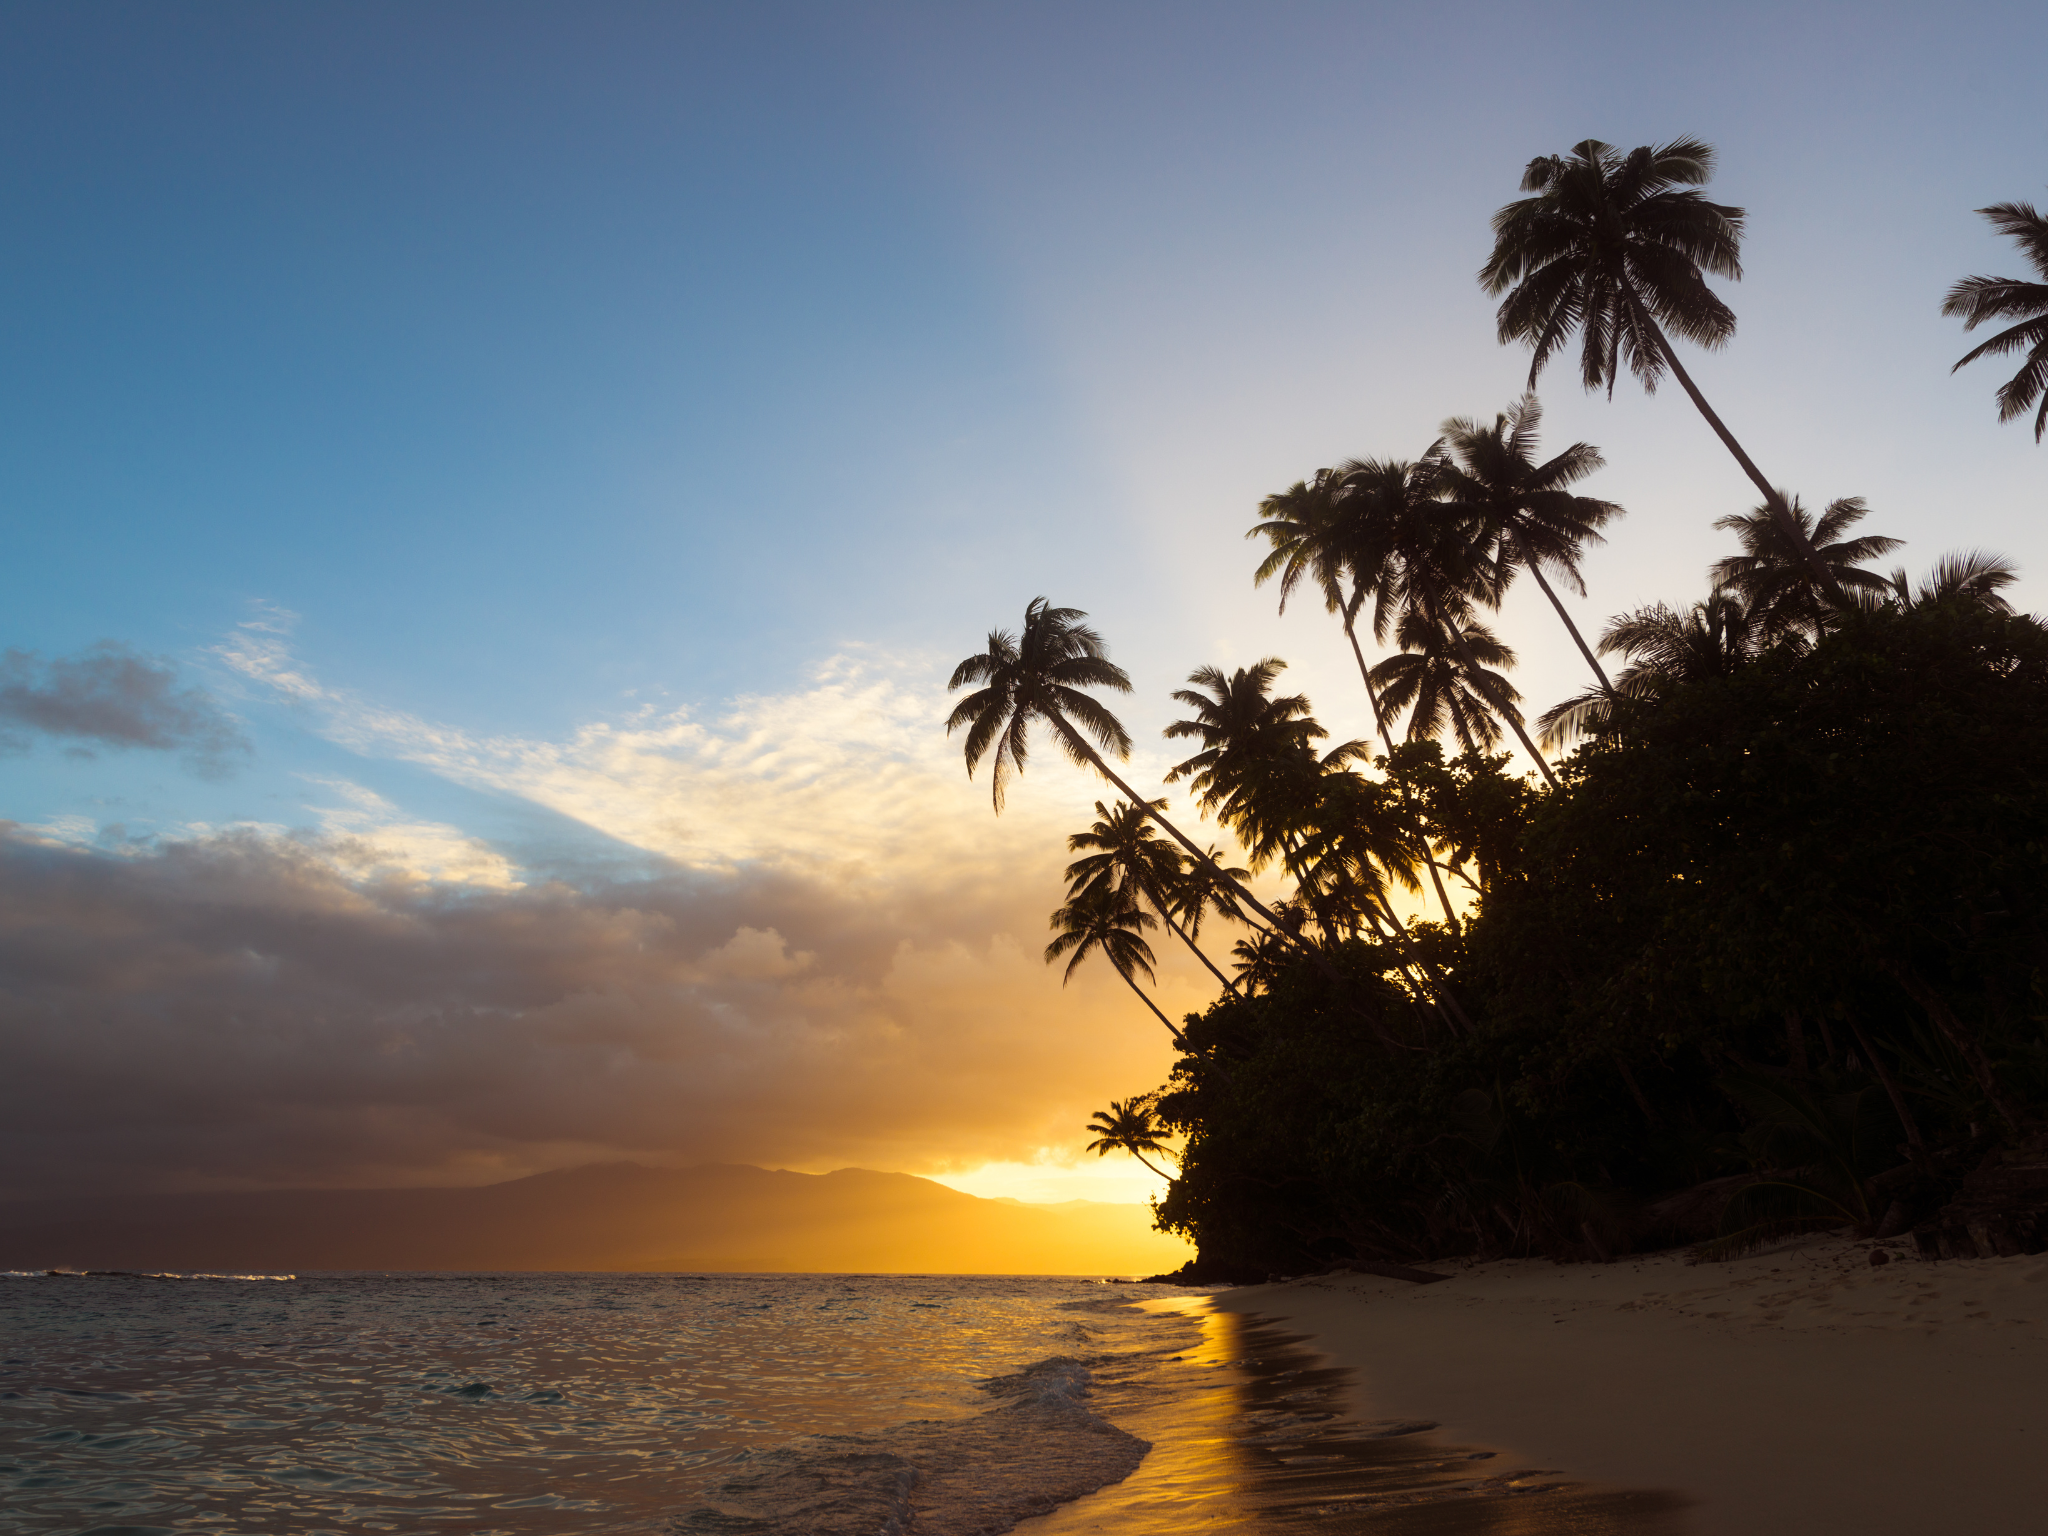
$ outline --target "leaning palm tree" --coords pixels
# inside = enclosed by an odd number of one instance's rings
[[[2020,417],[2039,400],[2034,426],[2037,444],[2048,429],[2048,219],[2027,203],[2000,203],[1976,211],[1990,221],[1999,234],[2014,238],[2043,281],[1977,276],[1962,279],[1952,287],[1944,301],[1942,313],[1963,318],[1966,332],[1987,321],[2015,319],[2019,321],[1977,346],[1955,364],[1952,372],[1980,357],[2026,351],[2026,364],[1998,392],[2000,422]]]
[[[1088,1143],[1087,1150],[1104,1157],[1115,1151],[1127,1152],[1159,1176],[1171,1182],[1172,1175],[1152,1163],[1146,1153],[1168,1158],[1172,1155],[1154,1115],[1156,1099],[1152,1096],[1141,1095],[1122,1101],[1112,1101],[1107,1111],[1097,1110],[1086,1129],[1096,1138]]]
[[[1042,596],[1029,602],[1020,634],[991,630],[986,651],[965,657],[952,673],[948,690],[983,685],[956,705],[947,722],[947,733],[966,728],[964,751],[969,775],[993,748],[992,787],[994,808],[1000,814],[1008,778],[1022,772],[1028,757],[1029,728],[1034,720],[1048,724],[1073,762],[1094,768],[1132,803],[1138,805],[1197,861],[1215,866],[1199,848],[1115,773],[1097,746],[1125,758],[1130,750],[1130,736],[1112,712],[1083,690],[1094,687],[1129,692],[1129,675],[1108,660],[1106,644],[1095,630],[1081,623],[1087,614],[1074,608],[1053,608]],[[1241,884],[1237,898],[1271,922],[1271,913]]]
[[[1346,488],[1375,466],[1352,460],[1336,469],[1319,469],[1312,478],[1264,498],[1259,505],[1261,520],[1245,533],[1247,538],[1265,537],[1272,549],[1253,574],[1255,586],[1279,579],[1279,612],[1284,614],[1288,602],[1305,578],[1320,592],[1328,612],[1338,615],[1366,688],[1378,730],[1385,736],[1386,724],[1355,629],[1360,603],[1368,588],[1351,566],[1349,545],[1358,543],[1346,514],[1358,504]]]
[[[1529,571],[1603,688],[1609,686],[1605,673],[1544,573],[1546,564],[1583,597],[1586,589],[1579,571],[1580,548],[1588,542],[1603,542],[1600,527],[1625,511],[1616,503],[1570,493],[1566,488],[1604,466],[1604,458],[1594,446],[1580,441],[1540,464],[1534,460],[1542,406],[1531,391],[1484,428],[1469,418],[1451,418],[1440,428],[1450,456],[1438,471],[1440,494],[1449,502],[1476,514],[1487,535],[1499,545],[1495,557],[1507,572],[1519,567]]]
[[[1143,809],[1120,800],[1111,808],[1098,801],[1095,806],[1098,818],[1088,830],[1067,837],[1069,851],[1084,854],[1065,869],[1070,897],[1097,888],[1130,891],[1150,904],[1165,924],[1226,989],[1235,994],[1235,984],[1209,960],[1176,916],[1176,894],[1185,870],[1183,855],[1155,835]],[[1152,802],[1151,810],[1163,808],[1164,800]]]
[[[1817,584],[1805,555],[1810,551],[1825,569],[1833,593],[1845,596],[1880,591],[1886,579],[1861,565],[1901,546],[1902,540],[1881,536],[1844,537],[1869,511],[1861,497],[1841,498],[1829,503],[1817,520],[1803,508],[1797,496],[1777,493],[1803,537],[1804,549],[1790,546],[1781,523],[1769,506],[1717,519],[1715,529],[1736,533],[1744,553],[1722,559],[1710,569],[1713,585],[1740,593],[1752,618],[1770,633],[1800,632],[1817,639],[1832,605],[1831,591]]]
[[[1616,721],[1622,700],[1650,705],[1677,686],[1731,676],[1773,645],[1806,646],[1804,636],[1771,631],[1736,591],[1718,589],[1683,613],[1659,602],[1613,619],[1598,644],[1602,654],[1620,654],[1630,661],[1615,680],[1611,693],[1591,689],[1549,710],[1537,721],[1547,745],[1562,746],[1579,736],[1599,733]]]
[[[1144,929],[1156,926],[1156,919],[1139,909],[1129,892],[1097,889],[1076,897],[1055,911],[1050,921],[1057,934],[1043,954],[1048,965],[1068,956],[1062,980],[1064,986],[1084,959],[1098,951],[1169,1032],[1178,1047],[1188,1049],[1184,1035],[1136,982],[1136,973],[1156,982],[1153,952],[1142,935]]]
[[[1624,155],[1601,140],[1584,140],[1567,156],[1541,156],[1527,165],[1520,189],[1535,195],[1504,206],[1493,216],[1494,248],[1478,277],[1489,295],[1506,295],[1497,314],[1498,339],[1532,346],[1531,389],[1546,362],[1579,331],[1581,375],[1586,388],[1613,391],[1623,365],[1652,393],[1667,368],[1761,493],[1782,517],[1775,490],[1702,395],[1671,345],[1670,334],[1710,349],[1724,345],[1735,329],[1735,315],[1706,285],[1706,274],[1739,281],[1744,209],[1709,202],[1695,189],[1711,179],[1715,150],[1700,139],[1683,138],[1664,145],[1640,147]],[[1787,518],[1786,542],[1799,548],[1800,537]]]
[[[1462,647],[1454,644],[1448,628],[1456,621],[1436,622],[1424,612],[1413,610],[1401,616],[1396,634],[1402,651],[1375,666],[1374,677],[1391,712],[1409,710],[1407,740],[1416,741],[1452,734],[1464,750],[1483,752],[1493,747],[1502,736],[1500,717],[1510,710],[1519,721],[1518,693],[1498,669],[1515,665],[1516,655],[1483,624],[1469,619],[1459,627]],[[1479,664],[1475,673],[1467,659]]]

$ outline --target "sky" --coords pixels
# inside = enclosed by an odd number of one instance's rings
[[[1693,133],[1720,150],[1711,196],[1749,210],[1734,341],[1688,366],[1757,462],[1810,505],[1861,494],[1909,569],[1970,546],[2016,559],[2020,607],[2048,608],[2047,449],[1995,417],[1996,362],[1950,371],[1972,341],[1938,307],[1956,277],[2026,270],[1972,209],[2045,195],[2048,147],[2036,80],[2048,16],[2030,5],[1621,5],[184,4],[0,5],[0,497],[10,534],[0,589],[0,1193],[478,1182],[604,1159],[897,1169],[1022,1198],[1145,1199],[1156,1178],[1081,1151],[1089,1112],[1163,1080],[1167,1039],[1111,972],[1087,966],[1067,986],[1039,960],[1064,848],[1105,788],[1042,757],[997,818],[943,730],[949,668],[1038,594],[1088,611],[1132,676],[1133,783],[1158,783],[1184,674],[1277,653],[1340,738],[1369,723],[1340,635],[1311,603],[1278,615],[1243,538],[1260,496],[1346,456],[1419,454],[1447,415],[1491,416],[1528,382],[1473,277],[1526,160],[1595,136],[1624,147]],[[1585,395],[1567,363],[1542,378],[1546,443],[1596,442],[1610,465],[1586,488],[1629,509],[1586,563],[1582,626],[1653,600],[1693,601],[1754,492],[1676,388]],[[1578,662],[1533,591],[1515,591],[1499,619],[1535,707],[1579,689]],[[1160,1001],[1173,1013],[1207,1001],[1193,962],[1161,952]]]

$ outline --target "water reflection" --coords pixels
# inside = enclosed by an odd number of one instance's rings
[[[1684,1536],[1692,1525],[1675,1493],[1599,1487],[1500,1453],[1444,1445],[1429,1422],[1351,1418],[1347,1375],[1306,1350],[1306,1340],[1256,1316],[1211,1311],[1203,1301],[1149,1304],[1183,1312],[1200,1327],[1200,1343],[1142,1380],[1104,1381],[1098,1410],[1155,1447],[1131,1478],[1017,1527],[1019,1536],[1181,1536],[1201,1532],[1282,1533],[1312,1525],[1321,1532],[1387,1536]]]

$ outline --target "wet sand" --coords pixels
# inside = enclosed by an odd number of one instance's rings
[[[1432,1266],[1454,1278],[1425,1286],[1350,1274],[1233,1290],[1214,1298],[1218,1308],[1280,1320],[1346,1372],[1350,1412],[1365,1421],[1405,1416],[1437,1423],[1437,1441],[1492,1449],[1589,1485],[1664,1492],[1690,1504],[1676,1527],[1706,1536],[1990,1536],[2048,1530],[2048,1255],[1976,1261],[1921,1262],[1901,1242],[1885,1245],[1895,1261],[1873,1269],[1869,1245],[1822,1239],[1719,1265],[1688,1266],[1678,1253],[1569,1267],[1538,1260]]]
[[[1353,1373],[1335,1366],[1297,1331],[1251,1314],[1219,1310],[1204,1299],[1144,1303],[1145,1310],[1177,1312],[1196,1324],[1170,1358],[1128,1356],[1097,1361],[1092,1406],[1124,1431],[1150,1443],[1150,1451],[1129,1477],[1015,1527],[1015,1536],[1576,1536],[1691,1536],[1686,1500],[1668,1491],[1605,1486],[1566,1476],[1515,1453],[1455,1443],[1425,1419],[1354,1415]]]

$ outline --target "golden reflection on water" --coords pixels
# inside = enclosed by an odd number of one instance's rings
[[[1202,1299],[1148,1304],[1147,1310],[1180,1312],[1200,1328],[1200,1343],[1143,1383],[1105,1383],[1096,1410],[1154,1447],[1128,1479],[1016,1527],[1019,1536],[1190,1536],[1190,1532],[1289,1533],[1302,1529],[1367,1536],[1683,1536],[1692,1528],[1683,1497],[1671,1492],[1604,1487],[1572,1481],[1564,1472],[1528,1466],[1512,1454],[1443,1445],[1427,1422],[1351,1418],[1349,1375],[1306,1350],[1306,1340],[1254,1316],[1215,1311]]]

